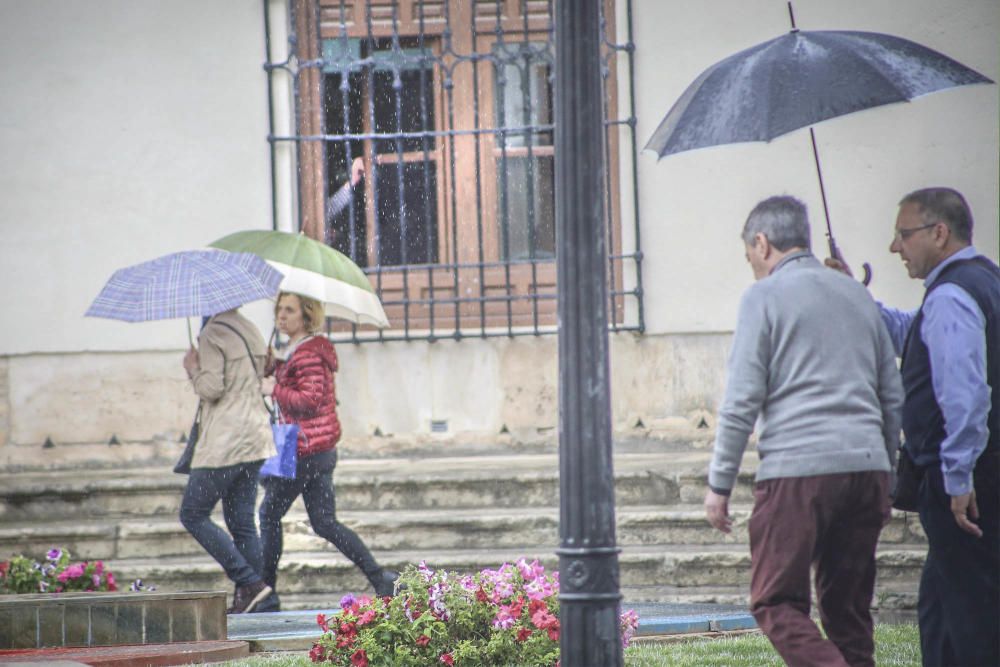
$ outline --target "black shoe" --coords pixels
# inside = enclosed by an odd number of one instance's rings
[[[266,613],[279,612],[281,611],[280,598],[276,592],[273,591],[254,607],[251,613]]]
[[[232,607],[227,610],[227,614],[234,614],[249,613],[263,600],[272,592],[272,588],[263,582],[263,581],[259,580],[255,582],[247,585],[237,586],[234,596]]]
[[[391,597],[395,595],[395,582],[400,578],[400,573],[396,571],[383,568],[372,578],[371,582],[378,597]]]

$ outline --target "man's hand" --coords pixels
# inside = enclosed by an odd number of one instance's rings
[[[971,519],[979,519],[979,512],[975,497],[975,492],[971,491],[970,493],[958,496],[951,496],[951,510],[959,527],[963,530],[977,537],[982,537],[983,533],[980,527],[971,521]]]
[[[722,532],[727,534],[731,532],[732,522],[728,512],[728,503],[729,497],[718,494],[709,489],[706,494],[704,503],[707,519],[712,526]]]
[[[828,267],[839,271],[850,277],[854,277],[850,268],[842,258],[826,258],[823,263]]]
[[[364,176],[365,169],[363,159],[359,156],[354,159],[352,163],[350,181],[352,187],[357,185]]]

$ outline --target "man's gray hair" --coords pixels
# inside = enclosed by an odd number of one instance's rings
[[[811,249],[810,230],[806,206],[799,200],[790,196],[775,196],[764,200],[757,204],[748,216],[742,232],[742,238],[745,244],[752,245],[757,234],[762,233],[777,250],[783,252],[796,247]]]
[[[971,243],[972,238],[973,222],[971,211],[964,197],[956,190],[944,187],[933,187],[914,191],[903,197],[899,202],[900,206],[911,203],[916,204],[925,223],[930,224],[943,221],[960,242]]]

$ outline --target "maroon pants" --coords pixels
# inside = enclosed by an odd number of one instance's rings
[[[873,623],[870,610],[875,578],[875,551],[880,531],[889,516],[888,473],[872,471],[767,480],[755,484],[755,504],[749,523],[751,558],[751,614],[789,667],[874,667]],[[815,586],[819,612],[827,640],[810,617],[810,567],[815,565]]]

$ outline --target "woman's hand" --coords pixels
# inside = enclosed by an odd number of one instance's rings
[[[265,396],[272,396],[276,381],[274,377],[266,377],[261,380],[261,393]]]
[[[183,365],[190,379],[194,374],[199,369],[200,363],[198,351],[193,347],[191,347],[184,356]]]

